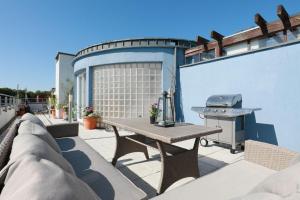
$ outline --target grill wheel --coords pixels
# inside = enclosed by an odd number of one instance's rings
[[[201,138],[200,141],[200,145],[204,147],[207,147],[208,146],[208,142],[205,138]]]

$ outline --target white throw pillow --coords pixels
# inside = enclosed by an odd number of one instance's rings
[[[47,128],[46,127],[42,121],[36,116],[30,113],[27,113],[22,116],[20,121],[22,121],[20,122],[28,120],[31,121],[33,123],[37,124],[43,127],[43,128]]]
[[[98,200],[100,199],[90,187],[85,183],[76,177],[69,173],[64,171],[59,167],[53,163],[47,160],[43,159],[39,159],[37,156],[28,155],[23,157],[15,163],[10,166],[5,182],[5,184],[0,196],[0,200],[70,200]]]
[[[291,196],[297,193],[300,193],[300,163],[297,163],[270,176],[263,181],[254,188],[250,193],[265,192],[276,194],[284,198]]]
[[[39,125],[31,122],[32,121],[27,120],[23,122],[22,122],[18,130],[19,135],[28,134],[30,134],[35,135],[39,137],[51,146],[56,152],[61,153],[60,149],[54,138],[51,135],[46,129]]]
[[[12,148],[10,156],[10,160],[12,161],[17,159],[22,156],[28,155],[29,154],[34,155],[40,158],[45,159],[46,159],[53,162],[59,166],[66,171],[70,173],[75,175],[75,173],[71,165],[62,155],[58,153],[52,148],[44,141],[38,137],[34,135],[26,134],[22,134],[24,135],[19,135],[14,139]]]

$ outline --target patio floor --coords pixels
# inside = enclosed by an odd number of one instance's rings
[[[156,191],[159,183],[161,170],[161,166],[159,152],[155,149],[148,148],[150,159],[147,161],[142,153],[132,153],[124,156],[119,159],[116,167],[137,186],[147,193],[149,198],[156,195]],[[239,160],[243,159],[245,153],[241,152],[234,154],[230,153],[229,149],[216,145],[210,142],[208,147],[199,146],[198,157],[200,176],[204,176],[217,170],[227,165],[229,165]],[[80,125],[79,130],[79,136],[83,139],[93,148],[103,156],[107,161],[111,162],[115,149],[115,140],[114,133],[103,129],[85,130],[83,126]],[[47,125],[61,123],[65,123],[66,121],[59,119],[51,119],[46,115],[38,115],[41,120]],[[191,178],[185,178],[173,184],[173,185],[167,189],[170,190],[195,179]],[[176,143],[176,145],[191,149],[193,145],[193,139],[188,141]],[[120,135],[132,134],[126,131],[120,131]]]

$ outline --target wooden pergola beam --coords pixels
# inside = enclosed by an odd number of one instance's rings
[[[237,34],[223,38],[222,42],[222,46],[224,47],[239,43],[258,38],[262,38],[267,36],[266,35],[262,35],[262,32],[259,26],[256,28],[247,30]],[[268,36],[272,35],[285,30],[285,28],[281,20],[278,20],[274,22],[267,23]],[[202,45],[185,50],[185,55],[186,57],[198,54],[202,52],[206,51]],[[291,24],[292,30],[296,28],[296,27],[300,27],[300,14],[294,16],[290,16],[289,20]],[[207,43],[207,50],[211,50],[215,49],[219,42],[215,41],[211,41]]]
[[[222,42],[222,41],[224,37],[223,35],[215,31],[212,31],[211,34],[211,38],[212,38],[217,41],[217,44],[215,48],[215,56],[218,57],[222,56],[223,51]]]
[[[223,35],[215,31],[211,31],[211,38],[219,42],[223,42],[222,41],[224,37]]]
[[[255,23],[259,26],[261,30],[263,35],[267,35],[268,34],[267,23],[265,19],[258,13],[257,13],[254,18]]]
[[[207,50],[207,43],[210,41],[205,38],[200,36],[197,36],[196,41],[196,42],[198,46],[203,45],[204,50]]]
[[[291,24],[289,15],[283,6],[284,5],[279,5],[277,8],[277,15],[280,19],[283,25],[285,30],[287,30],[291,29]]]

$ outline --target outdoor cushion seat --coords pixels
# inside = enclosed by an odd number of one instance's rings
[[[251,193],[264,192],[272,193],[276,195],[278,195],[283,198],[285,197],[289,197],[298,195],[299,198],[300,192],[300,162],[297,163],[272,175],[268,177],[254,188],[251,192]]]
[[[1,193],[0,200],[84,200],[100,200],[100,198],[95,194],[93,190],[82,181],[75,176],[63,170],[52,162],[45,159],[41,159],[32,155],[27,155],[22,157],[21,157],[8,168],[5,169],[8,170],[5,180],[5,185]]]
[[[44,141],[38,137],[34,135],[28,134],[22,134],[24,135],[20,135],[16,136],[13,142],[12,149],[10,155],[10,161],[13,161],[20,158],[21,157],[27,155],[34,155],[40,158],[48,160],[56,164],[67,172],[71,173],[71,174],[75,175],[75,173],[71,165],[62,155],[58,153],[54,150]]]
[[[193,200],[203,199],[216,200],[221,200],[234,198],[238,196],[244,195],[251,191],[255,186],[267,177],[276,172],[277,171],[256,164],[245,160],[242,160],[235,163],[225,167],[213,173],[206,175],[188,183],[182,186],[166,192],[152,199],[159,200],[163,200],[167,199],[178,200],[186,199]]]
[[[126,199],[135,200],[147,199],[147,195],[142,191],[138,188],[123,175],[112,165],[109,163],[99,154],[83,140],[77,136],[78,137],[73,137],[57,138],[56,140],[61,149],[63,156],[70,162],[74,169],[77,176],[91,187],[100,198],[107,200],[122,200]]]
[[[46,127],[42,121],[36,116],[30,113],[26,113],[22,116],[20,121],[22,122],[27,120],[32,122],[33,123],[37,124],[43,127],[43,128],[47,128]]]
[[[28,120],[21,122],[19,129],[18,128],[18,133],[19,135],[28,134],[36,135],[50,145],[56,152],[61,153],[60,149],[58,145],[55,140],[47,130],[43,127]]]

